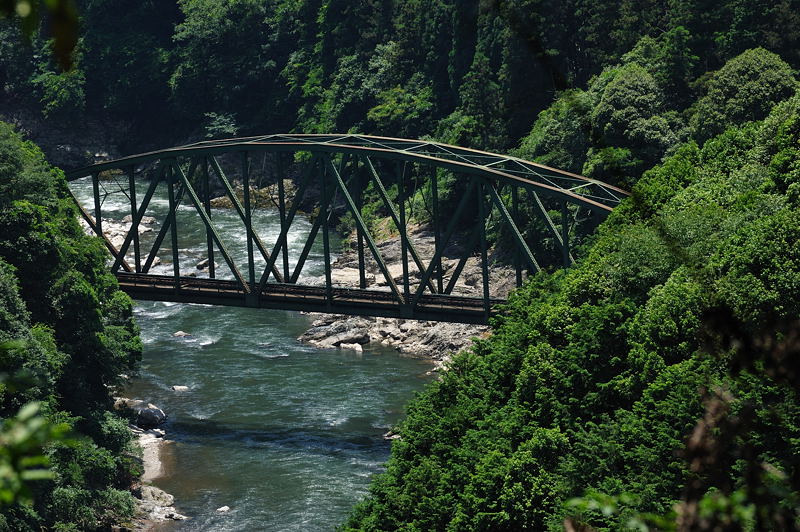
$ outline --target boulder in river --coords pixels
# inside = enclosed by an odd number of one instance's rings
[[[143,485],[141,488],[141,500],[151,502],[155,505],[165,507],[172,506],[174,503],[174,496],[154,486],[148,485]]]
[[[191,334],[181,330],[174,332],[173,335],[175,337],[184,337],[191,336]]]
[[[139,409],[137,413],[136,424],[140,427],[147,429],[150,428],[154,428],[166,421],[167,417],[163,410],[149,402],[146,407]]]
[[[230,507],[226,505],[216,509],[217,512],[220,513],[227,513],[229,510],[230,512]]]
[[[144,406],[145,402],[141,400],[122,397],[116,397],[114,405],[115,409],[119,410],[126,409],[136,410]]]
[[[177,512],[173,506],[174,500],[173,496],[154,486],[144,484],[141,488],[140,498],[138,502],[138,506],[139,510],[147,520],[157,521],[174,520],[185,520],[189,518]]]
[[[210,259],[206,258],[197,263],[196,268],[198,270],[204,270],[208,268],[210,263]],[[219,268],[219,264],[215,262],[214,264],[215,268]]]
[[[189,387],[184,385],[174,385],[170,388],[174,391],[178,392],[182,392],[189,391]]]
[[[342,343],[338,345],[342,349],[348,349],[353,350],[357,352],[363,352],[363,348],[362,348],[361,344],[357,343]]]
[[[350,318],[328,324],[323,323],[317,327],[313,327],[300,337],[299,340],[323,348],[333,348],[345,344],[364,344],[370,342],[370,336],[369,334],[370,326],[374,324],[374,319],[355,317]]]

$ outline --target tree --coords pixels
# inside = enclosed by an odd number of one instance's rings
[[[745,122],[764,119],[775,104],[790,97],[798,86],[792,68],[777,55],[762,48],[757,48],[746,51],[729,61],[710,77],[704,88],[705,94],[691,110],[690,126],[697,141],[702,142],[722,132],[725,128]]]

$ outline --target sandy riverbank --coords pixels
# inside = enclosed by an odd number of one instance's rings
[[[118,397],[115,401],[115,408],[122,410],[128,410],[135,413],[136,424],[129,424],[129,428],[135,439],[135,443],[141,450],[141,461],[143,472],[138,483],[132,487],[132,493],[136,498],[137,514],[134,520],[134,529],[142,531],[152,530],[157,524],[168,521],[188,519],[174,508],[174,497],[157,487],[152,485],[152,481],[167,475],[165,455],[173,442],[167,438],[165,430],[157,427],[167,419],[161,408],[141,400]]]

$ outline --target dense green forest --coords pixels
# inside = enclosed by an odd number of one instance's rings
[[[3,434],[2,491],[28,497],[8,497],[0,513],[0,530],[89,530],[105,528],[133,515],[133,500],[129,489],[139,470],[130,446],[131,436],[126,421],[113,412],[108,387],[119,382],[119,374],[132,370],[141,352],[137,326],[133,323],[131,298],[116,289],[116,280],[105,268],[105,251],[99,240],[84,235],[77,221],[77,210],[67,192],[63,172],[48,166],[41,151],[5,124],[0,125],[0,342],[0,370],[5,376],[0,388],[0,417],[6,420],[7,432]],[[48,431],[42,433],[43,423],[70,435],[45,445],[44,454],[53,473],[52,478],[21,486],[7,468],[23,466],[47,440]],[[14,420],[19,409],[32,401],[39,404],[39,421],[22,425]],[[25,427],[33,433],[27,439],[13,427]]]
[[[668,516],[683,494],[682,517],[691,521],[689,503],[700,503],[694,529],[786,530],[799,527],[800,405],[797,397],[800,270],[800,185],[797,181],[800,96],[778,104],[765,120],[733,126],[700,146],[692,139],[635,183],[633,200],[619,207],[603,225],[585,260],[571,271],[539,277],[517,292],[494,326],[494,335],[455,359],[450,370],[414,402],[400,430],[404,440],[395,444],[387,473],[375,482],[369,499],[358,508],[348,524],[355,530],[560,530],[566,516],[601,529],[624,530],[632,518],[658,524],[640,513]],[[708,441],[682,448],[691,431]],[[568,505],[570,498],[584,494],[590,498]],[[617,511],[604,516],[600,508]]]
[[[61,73],[50,52],[46,32],[20,47],[21,26],[12,18],[0,23],[0,85],[8,104],[34,106],[55,123],[85,124],[87,115],[120,121],[130,127],[123,149],[133,150],[198,135],[255,134],[292,131],[374,133],[413,138],[427,136],[466,146],[505,150],[516,147],[544,109],[551,109],[533,133],[541,135],[557,115],[569,120],[569,129],[526,140],[523,145],[538,147],[531,154],[594,176],[626,168],[635,174],[642,165],[651,165],[699,125],[691,120],[705,111],[724,90],[709,91],[709,74],[743,51],[761,46],[775,53],[795,69],[800,62],[797,2],[772,0],[708,2],[703,0],[598,2],[594,0],[445,1],[241,0],[147,0],[133,4],[119,0],[77,0],[82,32],[74,53],[75,69]],[[700,133],[705,139],[723,125],[721,116]],[[711,98],[689,112],[687,108],[705,94]],[[640,127],[625,132],[624,121],[641,122]],[[581,155],[567,161],[556,158],[565,151]]]
[[[516,530],[575,529],[787,530],[800,528],[800,379],[800,94],[800,2],[792,0],[488,1],[196,0],[163,1],[79,0],[80,33],[70,72],[59,71],[46,25],[26,42],[19,19],[0,20],[0,89],[4,114],[23,107],[56,126],[80,129],[89,117],[120,125],[125,132],[117,142],[122,152],[178,144],[188,139],[276,132],[352,132],[418,137],[505,152],[632,189],[633,195],[601,226],[572,270],[540,274],[514,295],[489,337],[455,358],[450,369],[411,404],[387,468],[344,526],[356,530]],[[32,147],[6,128],[0,161],[3,306],[2,334],[26,342],[10,367],[27,365],[54,384],[3,396],[3,417],[9,417],[28,399],[44,400],[52,420],[65,420],[95,441],[48,451],[59,472],[69,452],[85,460],[42,487],[35,507],[17,507],[3,514],[32,526],[66,519],[58,512],[78,500],[87,511],[79,530],[117,517],[97,514],[118,496],[120,515],[129,503],[118,490],[129,480],[120,421],[105,411],[106,385],[133,359],[138,348],[128,300],[113,291],[113,281],[99,271],[101,250],[71,223],[52,221],[75,215],[63,200],[63,182]],[[73,377],[89,364],[103,368],[96,381]],[[62,318],[77,300],[86,302],[79,320]],[[58,387],[78,380],[86,387]]]

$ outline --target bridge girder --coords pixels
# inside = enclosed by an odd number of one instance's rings
[[[130,199],[131,228],[119,248],[105,238],[120,286],[135,298],[204,302],[219,304],[477,323],[486,323],[495,305],[503,300],[491,299],[486,221],[490,213],[498,212],[497,222],[510,236],[517,286],[521,285],[524,271],[538,271],[542,268],[519,226],[522,193],[561,253],[563,266],[571,266],[570,228],[582,208],[600,222],[628,193],[611,185],[520,159],[433,142],[358,135],[271,135],[203,142],[117,159],[66,172],[68,181],[91,176],[93,183],[93,216],[79,204],[82,215],[94,232],[104,238],[100,173],[121,170],[127,177],[127,190],[117,183]],[[409,234],[407,212],[409,167],[442,169],[468,182],[450,217],[441,211],[437,176],[431,179],[428,191],[434,237],[434,253],[426,265]],[[251,194],[252,160],[256,154],[269,154],[275,160],[280,231],[270,252],[253,227]],[[354,220],[359,269],[359,288],[346,290],[336,287],[332,279],[329,219],[335,207],[343,207]],[[186,196],[205,227],[209,263],[208,280],[181,275],[176,211]],[[403,275],[393,277],[362,214],[364,193],[368,188],[376,194],[399,234]],[[226,247],[225,237],[215,225],[210,204],[212,175],[228,196],[245,229],[247,248],[247,259],[240,264]],[[302,200],[317,185],[319,212],[294,267],[290,268],[288,236]],[[166,183],[169,209],[144,263],[138,229],[159,184]],[[325,285],[316,289],[297,282],[319,231],[323,237]],[[468,260],[478,248],[482,290],[479,297],[456,296],[452,293]],[[286,152],[311,154],[293,200],[289,203],[284,186]],[[461,256],[447,279],[442,263],[445,252],[457,232],[469,235]],[[218,158],[239,154],[243,197],[240,201]],[[170,236],[173,271],[170,277],[149,273],[166,237]],[[368,290],[366,278],[367,249],[389,291]],[[218,279],[214,259],[218,251],[234,279]],[[136,176],[149,176],[150,182],[141,203],[136,200]],[[398,191],[394,200],[385,183],[387,172]],[[476,222],[465,233],[462,221],[466,219]],[[556,210],[561,219],[554,221],[551,212]],[[416,269],[418,284],[412,278],[412,269]]]

